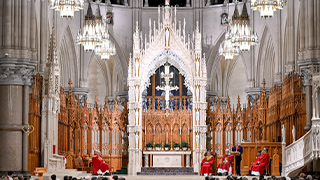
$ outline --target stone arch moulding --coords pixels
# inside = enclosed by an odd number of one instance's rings
[[[150,62],[145,66],[141,66],[141,69],[143,69],[141,83],[141,92],[142,92],[149,86],[150,82],[150,76],[152,76],[159,67],[163,65],[168,61],[168,62],[179,70],[180,74],[184,76],[185,78],[185,84],[188,89],[189,90],[193,93],[194,92],[193,83],[193,72],[192,72],[190,67],[187,66],[186,62],[185,62],[177,55],[170,51],[163,51],[162,53],[158,55],[154,58],[150,58],[150,61],[146,60],[146,62]]]

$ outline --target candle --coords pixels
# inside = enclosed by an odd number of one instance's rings
[[[171,127],[171,136],[172,134],[172,125]]]
[[[154,127],[154,134],[155,132],[155,125]]]
[[[189,126],[188,128],[188,136],[189,134]]]
[[[176,17],[176,11],[177,13],[176,8],[177,6],[175,4],[175,19]]]

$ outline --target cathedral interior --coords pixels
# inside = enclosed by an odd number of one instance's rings
[[[202,160],[206,151],[211,151],[215,160],[211,171],[214,175],[226,149],[230,149],[239,141],[242,146],[241,174],[248,174],[258,152],[267,147],[271,159],[267,173],[271,175],[293,177],[299,174],[320,172],[320,93],[320,0],[84,0],[0,0],[0,105],[0,162],[0,176],[12,171],[17,174],[35,175],[42,171],[48,174],[59,171],[70,172],[73,168],[81,172],[92,173],[92,157],[95,150],[101,151],[103,160],[109,164],[112,174],[148,174],[151,167],[186,167],[193,174],[200,174]],[[170,162],[166,165],[159,162],[163,156],[175,159],[180,163]]]

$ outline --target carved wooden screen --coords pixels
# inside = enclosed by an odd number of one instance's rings
[[[304,129],[303,129],[306,124],[305,105],[305,98],[303,94],[303,89],[301,76],[292,72],[283,80],[282,91],[282,99],[280,109],[280,115],[281,125],[284,124],[287,131],[286,132],[286,143],[290,145],[293,141],[293,137],[291,132],[291,128],[292,129],[294,125],[296,130],[296,135],[295,139],[297,139],[304,135],[305,133]]]
[[[218,97],[217,106],[215,110],[209,107],[207,111],[207,124],[212,127],[207,129],[213,132],[208,132],[208,134],[212,134],[212,140],[207,146],[208,148],[213,150],[218,155],[223,154],[225,149],[231,147],[236,140],[243,140],[249,142],[256,142],[260,141],[273,142],[281,142],[281,127],[283,123],[286,128],[286,144],[292,143],[293,139],[291,131],[294,124],[296,131],[296,139],[297,139],[306,133],[303,129],[306,123],[305,116],[305,103],[304,96],[302,92],[302,83],[300,75],[291,72],[284,80],[281,86],[276,85],[270,89],[270,94],[268,97],[265,88],[265,82],[263,85],[263,90],[259,97],[259,102],[257,96],[252,104],[249,96],[246,107],[241,108],[241,106],[239,98],[236,110],[230,106],[229,97],[227,104],[226,109],[222,110],[220,106],[220,101]]]
[[[75,168],[90,171],[89,160],[92,157],[94,148],[102,152],[102,158],[109,164],[111,171],[115,171],[123,166],[127,166],[127,158],[128,138],[126,128],[128,121],[127,117],[128,112],[126,102],[126,100],[122,111],[118,109],[120,108],[116,99],[113,108],[109,108],[107,102],[107,98],[104,106],[99,109],[96,98],[94,107],[89,107],[85,96],[84,102],[80,103],[72,92],[73,91],[69,90],[67,98],[65,97],[65,93],[63,89],[61,89],[60,99],[61,101],[60,105],[59,124],[59,136],[58,153],[67,157],[67,168]]]
[[[41,117],[42,89],[43,77],[38,74],[33,77],[32,86],[32,92],[29,97],[30,104],[29,105],[29,124],[33,126],[34,127],[34,131],[28,136],[28,171],[33,174],[34,174],[35,167],[40,167],[41,165]]]
[[[167,117],[164,111],[162,111],[159,102],[156,104],[155,109],[150,106],[145,111],[143,114],[143,149],[145,149],[145,144],[150,142],[156,144],[160,143],[162,146],[166,143],[177,143],[181,144],[184,141],[190,143],[190,149],[192,149],[192,112],[190,108],[186,104],[186,100],[182,101],[185,103],[178,105],[182,108],[180,109],[177,108],[178,104],[178,100],[175,100],[173,105],[178,109],[173,109]],[[149,103],[151,104],[153,100],[149,99]]]

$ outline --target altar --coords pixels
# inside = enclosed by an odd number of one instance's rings
[[[145,167],[190,167],[190,161],[191,151],[144,151],[143,153],[144,157],[144,161]],[[150,160],[150,164],[149,162]]]

